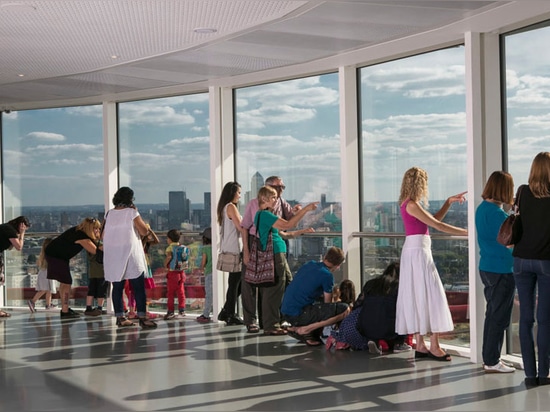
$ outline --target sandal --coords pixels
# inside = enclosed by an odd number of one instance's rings
[[[7,312],[3,311],[0,310],[0,318],[7,318],[11,317],[11,314]]]
[[[126,327],[135,326],[135,324],[130,320],[124,316],[120,316],[122,317],[117,317],[116,324],[117,326],[122,327]]]
[[[145,318],[139,318],[139,323],[142,329],[153,329],[157,328],[157,323],[152,320]]]
[[[451,355],[446,353],[444,355],[438,356],[435,355],[430,352],[428,352],[428,358],[438,361],[440,361],[447,362],[452,360]]]
[[[260,329],[259,329],[258,325],[254,324],[249,324],[251,325],[246,325],[247,331],[247,333],[259,333]]]
[[[287,333],[288,335],[301,342],[305,342],[304,337],[296,332],[288,330]]]
[[[286,335],[287,333],[287,331],[283,329],[279,328],[274,328],[276,329],[266,330],[264,331],[264,335],[267,336],[279,336]]]

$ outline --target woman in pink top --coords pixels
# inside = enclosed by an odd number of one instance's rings
[[[466,192],[449,197],[439,211],[433,215],[423,208],[428,205],[428,176],[425,170],[414,166],[404,173],[399,201],[406,237],[401,254],[400,267],[400,276],[396,312],[396,332],[400,335],[415,334],[416,344],[415,358],[429,358],[442,361],[450,361],[451,357],[443,351],[439,343],[439,333],[450,331],[454,328],[444,289],[432,257],[431,244],[428,227],[454,235],[467,235],[467,230],[441,222],[453,202],[464,202]],[[423,335],[431,333],[429,349],[425,344]]]

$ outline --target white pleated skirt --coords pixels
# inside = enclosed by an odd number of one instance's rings
[[[454,328],[444,289],[433,259],[431,249],[431,239],[429,235],[412,235],[407,236],[402,250],[400,262],[400,273],[396,313],[396,332],[401,335],[417,333],[423,334],[432,333],[451,332]]]

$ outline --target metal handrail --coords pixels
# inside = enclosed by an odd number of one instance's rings
[[[393,232],[352,232],[351,236],[355,238],[403,238],[406,236],[405,233]],[[468,236],[460,235],[452,235],[440,233],[431,233],[430,236],[432,239],[441,240],[468,240]]]

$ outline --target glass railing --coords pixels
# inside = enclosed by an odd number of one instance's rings
[[[44,239],[57,236],[58,233],[26,233],[23,250],[19,252],[12,250],[5,252],[6,269],[5,298],[5,307],[26,307],[26,301],[34,296],[38,272],[37,261]],[[186,272],[185,290],[186,294],[186,309],[191,313],[198,313],[203,310],[204,302],[204,276],[199,270],[202,257],[201,249],[202,241],[200,232],[183,232],[182,243],[189,247],[190,251],[189,266]],[[288,253],[288,260],[291,270],[294,274],[302,264],[310,260],[319,260],[327,248],[333,245],[341,246],[341,233],[335,233],[323,232],[322,235],[313,233],[289,240]],[[157,233],[161,243],[152,246],[149,250],[149,257],[155,285],[154,289],[147,289],[147,293],[150,311],[157,312],[166,312],[166,269],[164,265],[165,250],[168,244],[166,240],[166,233]],[[71,260],[71,272],[73,279],[70,300],[70,307],[85,308],[88,280],[88,255],[83,251]],[[334,275],[338,283],[343,277],[341,269]],[[37,309],[44,308],[44,296],[36,304]],[[55,304],[59,297],[57,293],[52,296]]]
[[[470,332],[468,303],[469,299],[469,274],[468,251],[468,236],[455,236],[437,233],[430,235],[432,239],[432,252],[434,260],[443,284],[454,324],[453,332],[441,335],[441,342],[457,346],[470,347]],[[399,260],[405,237],[405,233],[383,233],[353,232],[353,236],[361,239],[362,249],[362,265],[363,269],[362,278],[363,284],[374,276],[380,275],[391,262]]]

